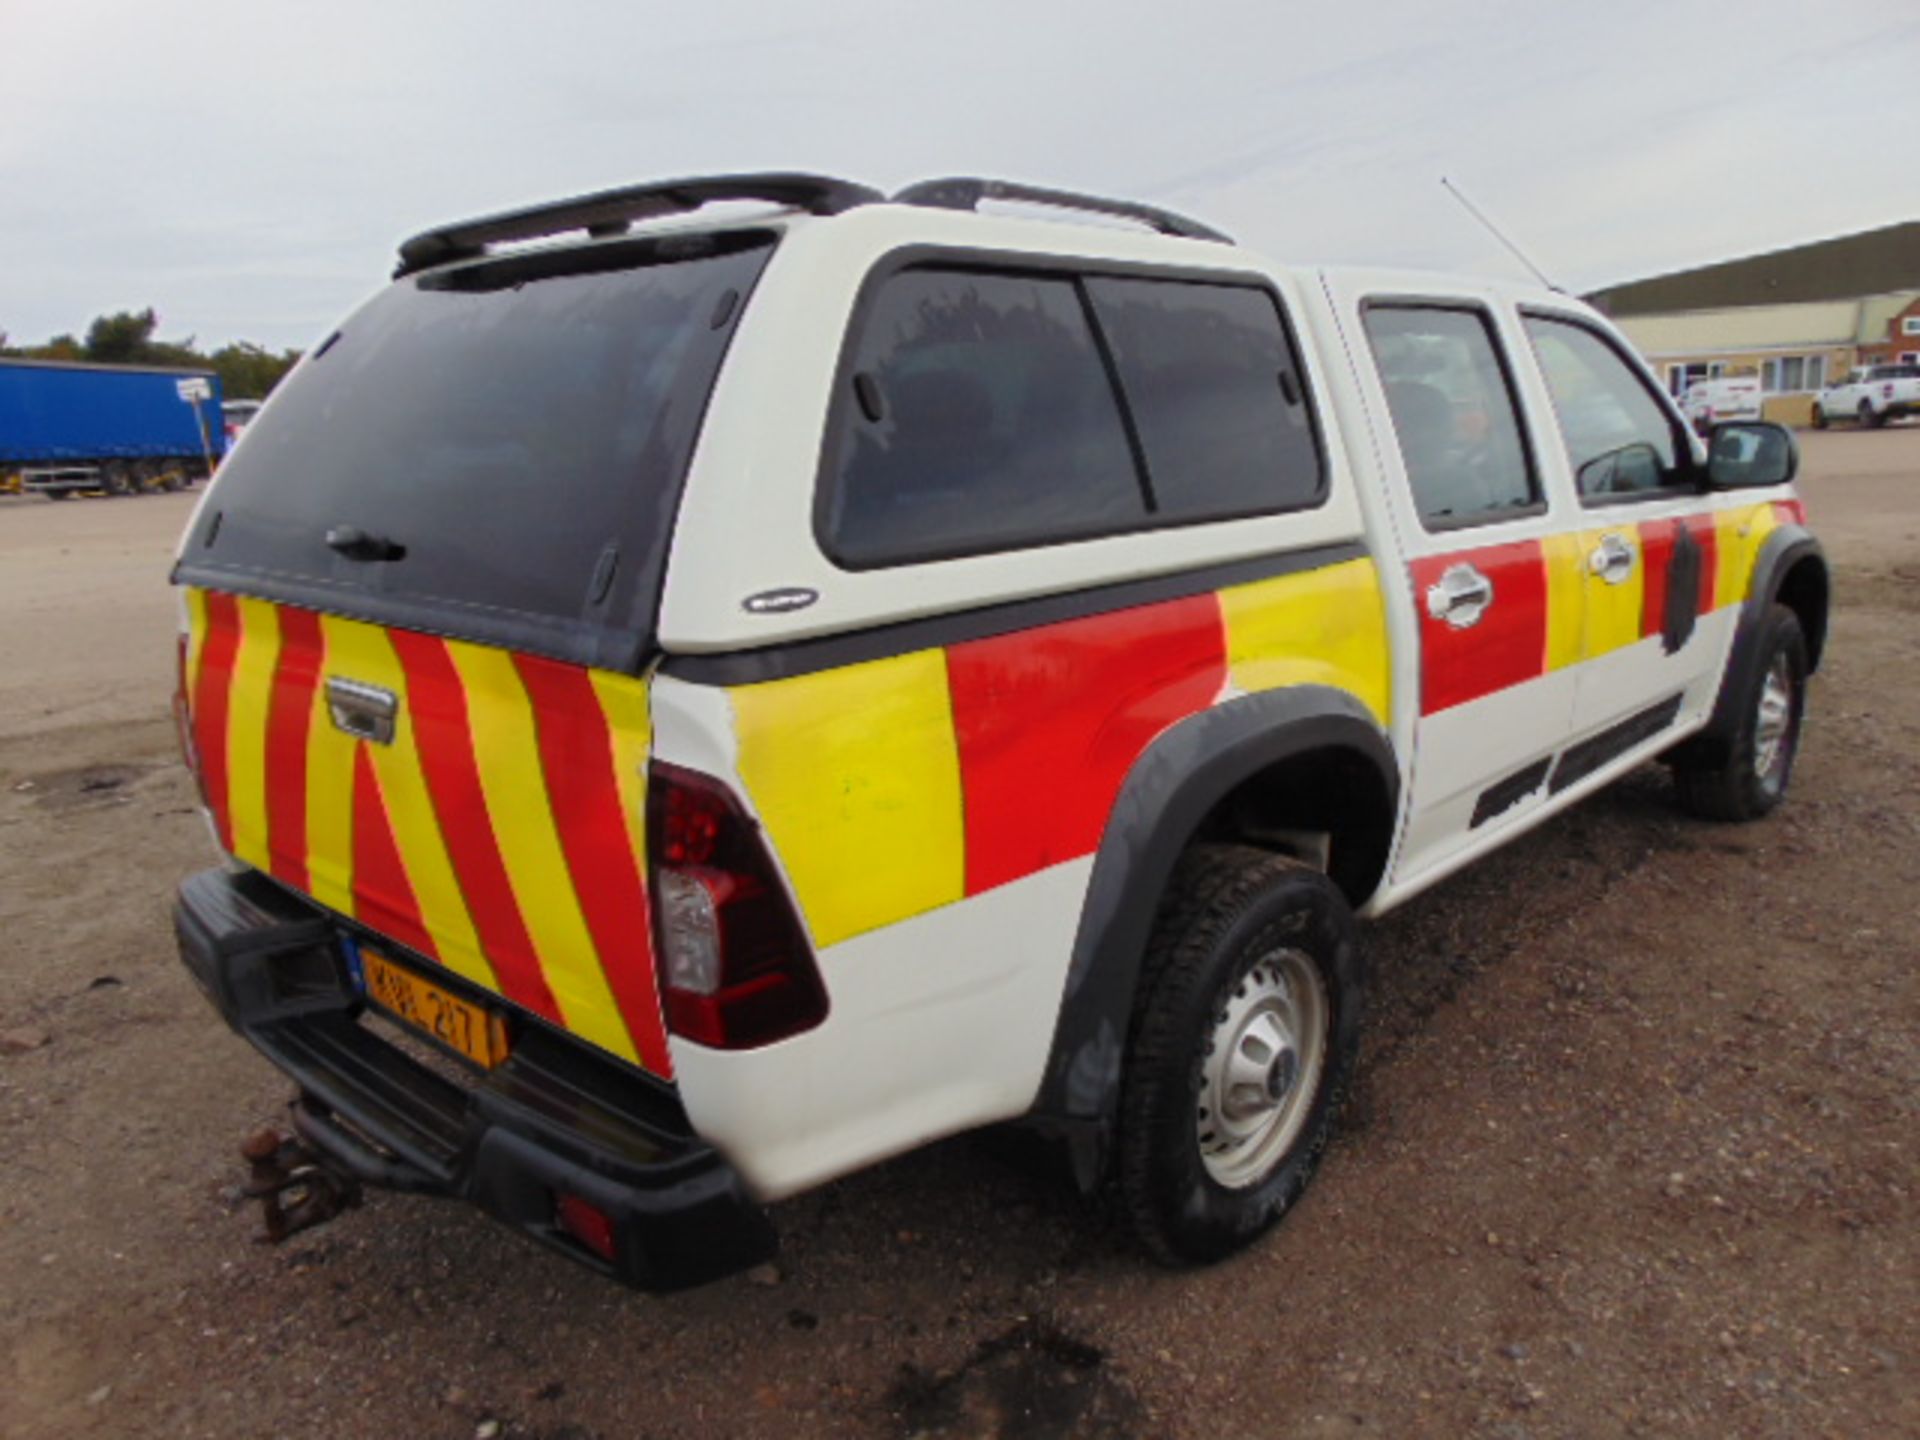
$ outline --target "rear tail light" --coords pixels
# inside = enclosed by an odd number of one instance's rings
[[[648,851],[651,861],[655,944],[663,1008],[668,1027],[674,1034],[718,1049],[744,1049],[765,1045],[817,1026],[827,1016],[827,999],[810,946],[759,830],[726,786],[705,776],[659,761],[652,765],[648,793]]]

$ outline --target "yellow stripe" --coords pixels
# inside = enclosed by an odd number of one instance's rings
[[[307,868],[309,892],[316,901],[344,915],[354,915],[352,891],[352,820],[353,766],[356,742],[334,726],[328,706],[325,679],[336,671],[335,654],[338,628],[350,623],[322,616],[320,627],[322,650],[320,683],[315,686],[307,732],[306,783]]]
[[[1627,578],[1615,585],[1588,570],[1585,593],[1584,658],[1591,660],[1639,641],[1644,598],[1645,557],[1639,543],[1638,526],[1629,523],[1581,532],[1578,541],[1583,559],[1596,550],[1607,536],[1616,536],[1634,548],[1636,558]]]
[[[644,818],[646,767],[650,752],[649,691],[647,681],[603,671],[590,671],[589,677],[610,732],[612,755],[623,819],[643,877],[645,873],[645,823]]]
[[[205,592],[196,588],[189,588],[184,591],[188,615],[188,645],[186,671],[186,693],[190,705],[195,694],[208,626]]]
[[[1544,667],[1549,672],[1578,663],[1582,656],[1586,608],[1586,564],[1581,537],[1567,533],[1555,533],[1542,538],[1543,563],[1546,569],[1547,625]]]
[[[321,622],[328,633],[329,672],[392,691],[399,703],[395,731],[391,744],[368,746],[396,847],[425,930],[432,939],[440,961],[456,973],[484,987],[498,991],[499,985],[480,945],[426,785],[406,691],[406,677],[387,633],[378,627],[327,617]]]
[[[1388,723],[1390,670],[1383,599],[1376,569],[1371,559],[1359,559],[1300,574],[1283,576],[1222,590],[1218,593],[1226,630],[1229,668],[1233,684],[1248,693],[1307,683],[1339,687],[1362,701],[1383,727]]]
[[[815,942],[822,947],[963,898],[965,851],[959,762],[943,651],[935,649],[732,690],[739,746],[739,770],[790,877]]]
[[[266,746],[269,709],[281,642],[277,608],[268,602],[243,597],[236,600],[241,631],[228,697],[227,754],[228,810],[234,856],[262,870],[269,870]]]
[[[466,691],[475,755],[490,822],[511,886],[548,983],[569,1030],[628,1061],[638,1058],[610,989],[576,894],[555,823],[541,765],[532,706],[508,653],[459,642],[448,642],[448,650]]]
[[[1766,537],[1778,524],[1770,501],[1758,504],[1739,506],[1715,512],[1716,567],[1714,605],[1715,609],[1746,600],[1749,591],[1754,560]]]

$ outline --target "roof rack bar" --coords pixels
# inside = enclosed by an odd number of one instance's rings
[[[441,226],[419,234],[401,243],[396,278],[451,261],[482,255],[489,245],[583,230],[598,239],[623,233],[635,222],[693,211],[712,201],[763,200],[820,215],[830,215],[886,198],[880,191],[855,182],[803,173],[768,172],[677,179],[614,189]]]
[[[982,177],[949,177],[920,182],[902,189],[892,197],[897,202],[921,206],[973,211],[985,200],[1012,201],[1119,216],[1141,223],[1163,234],[1228,244],[1234,243],[1228,235],[1195,219],[1149,205]]]

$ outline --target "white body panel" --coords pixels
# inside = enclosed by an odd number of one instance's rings
[[[674,1038],[669,1043],[685,1106],[698,1131],[730,1157],[756,1195],[773,1200],[940,1137],[1024,1114],[1034,1102],[1048,1054],[1092,861],[1085,857],[831,947],[818,956],[832,1006],[825,1022],[814,1030],[760,1050],[721,1053]]]

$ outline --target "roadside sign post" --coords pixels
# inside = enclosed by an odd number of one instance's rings
[[[214,472],[214,463],[211,451],[210,438],[202,403],[211,398],[211,386],[208,380],[202,377],[192,377],[176,381],[176,389],[180,399],[192,407],[200,435],[207,475],[210,479]]]

